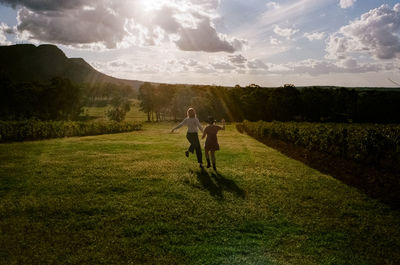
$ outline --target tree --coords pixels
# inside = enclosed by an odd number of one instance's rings
[[[127,112],[130,111],[130,104],[127,98],[120,95],[116,95],[111,101],[110,104],[111,104],[111,108],[107,111],[107,115],[109,119],[115,121],[120,122],[124,120]]]
[[[148,121],[152,120],[151,117],[154,110],[154,87],[151,83],[147,82],[144,83],[144,84],[140,86],[139,91],[138,99],[141,101],[140,104],[140,110],[146,113],[147,113]]]

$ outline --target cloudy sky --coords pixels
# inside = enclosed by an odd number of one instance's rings
[[[254,83],[264,86],[279,86],[286,83],[298,85],[377,86],[396,86],[400,81],[400,1],[360,0],[149,0],[0,0],[0,46],[18,43],[55,43],[70,57],[82,57],[99,71],[116,77],[159,82],[229,85],[246,85]]]

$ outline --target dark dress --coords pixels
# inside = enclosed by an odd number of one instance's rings
[[[217,134],[219,130],[222,130],[222,127],[215,125],[209,125],[204,129],[204,133],[205,133],[207,137],[205,143],[205,151],[215,151],[220,150],[217,137]]]

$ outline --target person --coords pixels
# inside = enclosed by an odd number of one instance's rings
[[[214,170],[216,171],[216,164],[215,151],[220,150],[219,143],[218,144],[217,134],[219,130],[225,130],[225,121],[226,120],[222,119],[222,127],[215,124],[216,122],[214,118],[209,116],[208,120],[208,124],[210,124],[204,129],[202,139],[203,139],[207,136],[205,143],[205,154],[207,162],[207,168],[211,168],[210,161],[210,153],[211,155],[212,165]]]
[[[200,168],[203,168],[202,159],[202,153],[198,135],[198,130],[199,128],[201,132],[203,132],[203,128],[200,123],[196,115],[195,109],[191,108],[190,107],[187,111],[187,117],[179,124],[174,128],[171,131],[172,133],[184,125],[187,125],[188,128],[186,136],[190,144],[189,148],[185,152],[186,157],[189,157],[189,152],[192,153],[196,152],[197,161],[198,161]]]

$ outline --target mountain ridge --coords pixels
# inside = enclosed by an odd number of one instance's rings
[[[36,46],[32,44],[18,44],[7,46],[0,46],[0,75],[5,76],[15,83],[38,81],[43,82],[47,81],[55,77],[67,78],[76,83],[84,83],[95,84],[110,83],[122,85],[127,85],[137,90],[144,81],[121,79],[109,76],[98,71],[94,68],[82,58],[68,58],[62,50],[55,45],[47,44]]]

